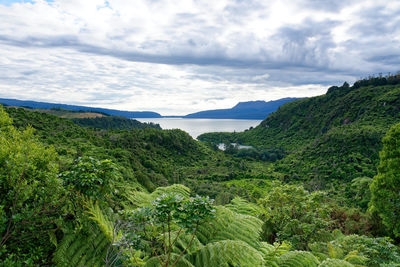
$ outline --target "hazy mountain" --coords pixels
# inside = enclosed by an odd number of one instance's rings
[[[28,107],[36,109],[46,109],[59,108],[71,110],[76,110],[97,112],[101,112],[109,115],[126,117],[127,118],[157,118],[162,116],[156,112],[146,111],[126,111],[110,109],[83,106],[62,104],[50,103],[44,102],[28,101],[12,99],[8,99],[0,98],[0,104],[4,104],[9,106],[24,107]]]
[[[203,111],[186,115],[185,118],[198,118],[221,119],[264,119],[271,113],[278,109],[278,107],[288,102],[299,99],[300,98],[284,98],[282,99],[267,102],[263,101],[258,101],[240,102],[232,108],[228,109],[223,109],[211,110]]]

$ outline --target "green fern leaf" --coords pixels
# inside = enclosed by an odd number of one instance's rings
[[[239,197],[235,197],[231,202],[230,204],[225,205],[225,207],[235,212],[240,214],[247,215],[257,216],[263,213],[261,207],[256,204],[252,203],[249,202]]]
[[[282,255],[279,259],[279,263],[278,263],[280,267],[316,267],[320,264],[318,260],[312,253],[304,251],[292,251]]]
[[[242,241],[238,240],[225,240],[208,244],[190,255],[187,256],[187,260],[192,263],[196,267],[210,266],[217,267],[227,267],[232,266],[251,267],[264,266],[264,261],[262,253],[250,246],[246,243]]]
[[[174,267],[194,267],[194,265],[188,261],[185,257],[181,257]],[[144,266],[145,267],[160,267],[160,260],[157,258],[159,257],[154,257],[150,259],[149,259]],[[173,253],[172,255],[171,253],[171,262],[170,267],[176,260],[181,255]],[[159,256],[162,257],[166,257],[164,256]],[[165,260],[164,258],[163,260]]]
[[[337,259],[327,259],[321,263],[318,267],[353,267],[355,266],[346,261]]]
[[[135,207],[141,207],[150,205],[152,201],[153,201],[165,193],[171,193],[178,194],[184,197],[184,198],[188,198],[190,195],[190,189],[180,184],[175,184],[170,186],[164,187],[160,187],[150,194],[149,193],[136,191],[137,192],[132,192],[129,194],[125,194],[125,198],[129,201],[129,203]]]
[[[57,266],[103,266],[106,252],[110,242],[105,234],[96,226],[88,225],[87,228],[77,233],[67,233],[58,245],[57,249],[53,256],[53,259]]]
[[[110,220],[108,216],[104,214],[98,203],[90,199],[85,199],[84,201],[84,205],[87,209],[86,212],[89,216],[89,219],[93,220],[107,237],[110,241],[112,241],[114,236],[114,223]]]
[[[216,209],[216,217],[208,223],[206,223],[200,226],[196,234],[201,243],[205,245],[211,242],[226,240],[240,240],[245,242],[256,249],[260,248],[260,244],[259,239],[263,222],[257,218],[252,216],[239,214],[219,205]]]

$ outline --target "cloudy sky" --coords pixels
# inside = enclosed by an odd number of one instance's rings
[[[323,94],[330,85],[341,85],[345,81],[351,83],[370,74],[393,72],[400,70],[400,1],[336,0],[173,0],[62,0],[44,1],[0,0],[0,98],[11,98],[104,107],[126,110],[151,110],[166,115],[178,115],[208,109],[231,107],[240,101],[259,100],[271,100],[287,97],[313,96]]]

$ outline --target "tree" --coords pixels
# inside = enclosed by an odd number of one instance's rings
[[[114,184],[119,178],[120,174],[116,166],[112,161],[107,159],[101,160],[91,157],[84,156],[77,158],[69,170],[64,172],[59,175],[62,179],[67,187],[72,185],[77,190],[87,196],[98,199],[99,198],[106,197],[112,194]]]
[[[376,211],[382,219],[384,224],[395,237],[400,237],[400,156],[400,124],[397,124],[391,128],[383,139],[383,149],[380,154],[380,163],[378,169],[378,174],[375,176],[371,185],[371,199],[370,206],[371,210]]]
[[[41,265],[46,263],[46,257],[54,247],[50,245],[49,233],[54,233],[60,218],[63,203],[62,196],[63,191],[61,182],[57,175],[57,166],[55,162],[57,155],[52,147],[47,148],[40,143],[33,134],[33,129],[28,127],[25,131],[19,131],[13,127],[12,121],[0,106],[0,262],[6,262],[5,265],[19,264],[26,265]]]
[[[115,245],[119,246],[122,251],[126,251],[128,247],[134,250],[143,249],[149,249],[154,260],[164,267],[175,266],[190,249],[196,240],[198,242],[196,236],[196,232],[201,223],[214,216],[215,211],[212,205],[213,200],[206,197],[197,196],[193,198],[185,198],[181,195],[173,193],[165,193],[152,202],[151,207],[143,207],[127,214],[127,221],[125,229],[126,234],[119,238]],[[178,243],[182,244],[182,251],[176,251],[176,247]]]
[[[271,243],[278,241],[289,241],[296,249],[306,249],[308,242],[317,240],[325,236],[329,233],[332,222],[330,217],[331,207],[327,201],[327,196],[324,192],[317,191],[310,193],[301,186],[291,185],[285,185],[276,187],[269,191],[265,198],[258,200],[259,205],[263,210],[263,214],[262,218],[265,222],[263,235],[266,240]]]

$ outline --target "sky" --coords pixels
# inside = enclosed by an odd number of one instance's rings
[[[170,0],[60,0],[44,1],[0,0],[0,98],[9,98],[91,106],[136,111],[154,111],[166,115],[182,115],[208,109],[229,108],[239,102],[255,100],[269,101],[286,97],[304,97],[324,94],[329,86],[340,85],[345,81],[352,83],[360,78],[379,73],[396,72],[400,70],[400,1],[338,0]]]

